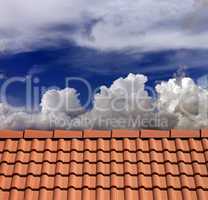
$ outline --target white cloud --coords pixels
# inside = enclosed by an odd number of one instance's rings
[[[108,0],[104,1],[97,1],[93,0],[89,2],[82,0],[73,1],[71,0],[45,0],[44,2],[39,0],[31,0],[27,1],[19,0],[7,0],[9,1],[0,0],[0,29],[1,49],[9,50],[24,51],[50,44],[51,45],[57,45],[58,39],[64,39],[75,42],[79,45],[104,50],[110,50],[137,49],[141,51],[168,49],[178,49],[185,48],[189,49],[196,48],[208,48],[208,29],[206,21],[208,4],[205,4],[206,0],[202,1],[186,0],[182,1],[178,0],[167,1],[163,0],[138,0],[132,1],[120,0],[112,1]],[[76,27],[72,30],[66,30],[54,28],[62,26]],[[86,30],[87,24],[91,24],[90,31]]]
[[[21,109],[14,107],[8,105],[3,103],[0,104],[0,119],[2,122],[0,126],[0,129],[25,129],[29,128],[46,129],[58,128],[61,127],[61,122],[66,120],[70,120],[74,117],[83,113],[84,111],[80,104],[76,90],[71,88],[66,88],[62,90],[48,90],[43,96],[41,102],[41,108],[40,112],[30,113],[32,112],[27,112],[21,108]]]
[[[0,129],[24,129],[28,128],[45,129],[84,129],[89,128],[102,129],[125,128],[133,129],[136,128],[157,128],[161,129],[178,128],[201,128],[208,127],[208,90],[200,87],[190,78],[186,77],[174,78],[166,82],[162,82],[156,86],[155,90],[146,89],[147,76],[130,74],[125,78],[120,78],[114,81],[110,87],[102,86],[100,92],[95,95],[94,100],[94,106],[90,111],[86,111],[80,104],[76,90],[71,88],[67,88],[62,90],[48,90],[43,96],[41,102],[41,110],[36,113],[29,113],[23,110],[18,110],[3,103],[0,104],[0,121],[1,119]],[[156,92],[155,96],[151,94]]]
[[[176,127],[181,128],[202,128],[208,126],[208,90],[203,89],[199,86],[195,84],[193,80],[190,78],[185,77],[178,80],[176,79],[171,79],[167,82],[163,82],[156,86],[156,90],[159,96],[157,102],[158,100],[158,107],[166,113],[173,114],[177,115],[178,121]]]
[[[176,117],[173,113],[169,113],[157,110],[157,104],[154,100],[154,91],[145,89],[145,84],[148,80],[146,76],[138,74],[138,75],[130,74],[125,78],[120,78],[114,81],[112,85],[108,88],[102,85],[100,93],[96,94],[94,99],[94,106],[92,110],[81,117],[93,119],[94,128],[110,129],[121,128],[127,128],[131,129],[140,128],[157,128],[166,129],[175,126],[177,121]],[[152,93],[153,97],[148,94],[148,91]]]
[[[78,98],[78,95],[75,89],[70,88],[66,88],[62,90],[54,90],[56,89],[48,90],[43,96],[41,102],[42,112],[47,114],[48,113],[53,112],[57,112],[64,113],[68,115],[73,116],[78,114],[83,111],[83,109],[80,104],[80,102]]]

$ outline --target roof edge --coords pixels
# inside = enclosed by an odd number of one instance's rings
[[[208,138],[208,129],[192,130],[181,130],[177,129],[165,130],[156,130],[144,129],[140,130],[120,129],[115,129],[111,130],[53,130],[49,131],[45,130],[27,130],[23,131],[7,130],[0,130],[0,139],[24,138],[29,139],[36,138],[40,138],[44,139],[49,138],[64,138],[62,139],[71,138]]]

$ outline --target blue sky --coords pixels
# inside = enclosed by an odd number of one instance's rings
[[[131,73],[139,74],[138,73],[144,74],[149,78],[148,85],[154,87],[159,81],[166,80],[173,77],[175,73],[179,70],[181,66],[185,66],[185,72],[187,76],[191,77],[195,80],[208,73],[208,62],[206,58],[208,57],[208,50],[170,50],[153,52],[139,53],[127,53],[123,51],[115,51],[105,52],[88,48],[80,47],[70,44],[65,44],[60,47],[51,49],[51,47],[39,49],[29,52],[24,52],[12,54],[0,55],[1,71],[4,77],[2,83],[8,78],[15,76],[24,77],[27,75],[31,75],[34,77],[40,77],[40,82],[36,85],[47,87],[56,86],[61,88],[65,88],[65,77],[80,77],[86,79],[94,89],[102,85],[110,86],[114,80],[120,77],[124,77]],[[19,82],[12,84],[8,91],[8,93],[11,99],[11,104],[16,105],[23,105],[25,102],[25,84]],[[69,86],[77,89],[80,94],[80,98],[83,103],[85,102],[87,97],[86,88],[81,84],[73,84]]]

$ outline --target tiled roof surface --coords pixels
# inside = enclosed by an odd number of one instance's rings
[[[48,199],[89,200],[97,199],[104,200],[123,200],[131,199],[135,200],[144,199],[144,200],[155,199],[161,200],[166,199],[173,199],[177,200],[184,199],[199,199],[206,200],[208,197],[208,130],[196,131],[182,131],[178,130],[164,131],[153,130],[135,131],[128,130],[98,131],[31,131],[20,132],[10,131],[0,131],[0,200],[15,199],[27,199],[31,200],[39,199],[44,200]]]

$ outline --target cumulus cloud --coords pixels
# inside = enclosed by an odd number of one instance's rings
[[[75,89],[71,88],[66,88],[62,90],[57,90],[53,89],[49,90],[43,95],[40,106],[41,106],[41,110],[37,113],[37,112],[34,113],[28,112],[22,108],[21,109],[10,106],[4,103],[0,103],[0,118],[2,122],[0,126],[0,129],[5,129],[9,128],[16,129],[22,129],[31,128],[44,129],[61,128],[61,121],[69,121],[76,116],[81,114],[85,111],[80,104],[80,102],[78,98],[78,94]],[[66,128],[67,123],[66,125],[62,128]]]
[[[96,94],[94,100],[94,106],[92,110],[83,116],[94,120],[93,122],[94,128],[112,129],[113,128],[127,128],[131,129],[140,128],[152,128],[165,129],[170,128],[175,126],[177,122],[177,118],[175,113],[169,113],[162,110],[158,110],[157,101],[155,101],[156,96],[155,91],[151,88],[149,88],[145,85],[148,80],[146,76],[139,74],[130,74],[125,78],[120,78],[114,81],[112,85],[108,89],[105,85],[100,88],[100,93]]]
[[[89,2],[84,0],[45,0],[44,2],[40,0],[32,0],[28,1],[18,0],[7,0],[9,1],[0,0],[0,46],[1,51],[5,50],[12,51],[24,51],[42,47],[45,45],[57,45],[60,38],[65,40],[72,41],[79,45],[104,50],[114,50],[135,49],[143,51],[169,49],[194,48],[208,48],[208,29],[206,24],[208,4],[206,0],[201,1],[191,0],[186,0],[182,1],[178,0],[167,1],[161,0],[140,0],[130,1],[122,0],[112,1],[108,0],[104,1],[99,1],[93,0]]]
[[[194,129],[208,127],[208,90],[197,85],[191,78],[185,77],[174,78],[157,84],[155,89],[148,88],[147,83],[148,80],[146,76],[139,74],[130,74],[126,77],[115,80],[110,87],[101,86],[99,92],[94,97],[93,106],[91,110],[84,110],[79,100],[79,95],[75,89],[71,88],[66,88],[62,90],[48,90],[43,96],[40,105],[40,112],[30,113],[25,110],[19,110],[4,103],[0,103],[0,118],[1,120],[0,129],[25,129],[29,128],[42,129],[84,129],[88,128],[101,129],[126,128],[132,129],[141,128],[167,129],[174,128],[192,128]]]
[[[192,79],[187,77],[179,79],[171,79],[167,82],[163,82],[155,87],[158,94],[158,99],[157,99],[159,107],[162,110],[166,113],[174,114],[177,115],[178,120],[177,127],[182,128],[202,128],[208,126],[208,90],[204,89],[200,86],[196,85]]]
[[[72,88],[66,88],[62,90],[57,90],[53,89],[46,92],[43,96],[41,102],[42,112],[45,113],[55,112],[62,113],[66,113],[67,115],[72,116],[79,114],[83,111],[83,109],[80,104],[80,102],[78,98],[78,95],[76,90]]]

